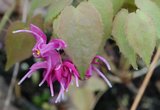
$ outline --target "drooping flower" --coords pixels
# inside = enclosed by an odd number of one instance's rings
[[[79,87],[79,82],[78,84],[79,77],[80,77],[78,72],[73,63],[72,63],[68,61],[65,61],[55,69],[55,74],[57,78],[57,79],[61,86],[60,93],[58,96],[57,100],[54,102],[58,102],[62,99],[60,98],[64,99],[63,98],[64,91],[68,91],[69,86],[72,81],[73,83],[72,77],[74,77],[76,82],[76,86]]]
[[[85,75],[86,78],[90,78],[92,76],[92,72],[94,71],[100,76],[101,76],[108,85],[109,87],[113,87],[112,86],[110,82],[107,78],[108,77],[104,77],[106,76],[99,70],[97,66],[101,65],[100,64],[97,60],[99,60],[103,62],[106,66],[108,69],[109,70],[111,70],[111,68],[108,62],[102,57],[98,55],[94,57]]]
[[[63,49],[67,47],[66,43],[63,40],[59,39],[55,39],[51,40],[47,45],[47,40],[46,35],[42,32],[43,31],[34,25],[32,23],[30,26],[30,30],[19,30],[12,32],[15,33],[24,32],[31,33],[34,37],[36,39],[36,43],[32,50],[33,56],[36,58],[41,58],[45,61],[41,62],[38,62],[32,65],[30,68],[29,72],[20,80],[18,84],[21,84],[26,78],[30,78],[33,73],[39,69],[44,69],[43,76],[43,78],[39,85],[40,86],[46,81],[49,87],[50,87],[51,95],[54,96],[53,82],[58,81],[61,87],[59,94],[56,100],[56,102],[59,102],[65,91],[67,91],[70,84],[72,80],[72,76],[74,77],[76,81],[76,85],[78,86],[79,74],[73,63],[72,63],[68,61],[62,61],[61,55],[58,52],[58,50]]]
[[[60,102],[64,95],[64,92],[67,92],[70,84],[75,80],[77,88],[79,86],[78,81],[80,78],[80,76],[77,69],[73,63],[69,60],[62,60],[61,55],[58,51],[67,47],[66,43],[63,40],[59,39],[52,39],[48,44],[47,42],[47,38],[43,31],[36,26],[32,24],[30,26],[30,30],[18,30],[13,32],[13,33],[17,33],[22,32],[31,33],[36,40],[36,44],[34,46],[32,50],[32,53],[35,58],[42,58],[43,60],[42,62],[38,62],[34,64],[30,67],[30,69],[26,75],[20,80],[18,84],[21,84],[26,78],[30,78],[31,77],[33,73],[39,69],[43,69],[43,78],[39,85],[40,87],[45,81],[50,88],[51,96],[54,96],[54,92],[53,83],[56,81],[58,81],[60,85],[60,89],[59,93],[55,102]],[[100,75],[107,83],[110,86],[108,87],[112,87],[111,83],[109,81],[99,69],[98,70],[99,62],[96,60],[99,60],[106,64],[106,65],[110,71],[110,66],[106,60],[102,57],[97,55],[92,61],[86,73],[86,78],[90,78],[92,76],[92,72],[94,71]]]

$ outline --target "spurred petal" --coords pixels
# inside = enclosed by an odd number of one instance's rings
[[[13,31],[13,33],[24,33],[22,32],[26,33],[30,33],[33,34],[33,35],[37,42],[39,41],[43,41],[44,42],[40,35],[39,35],[36,33],[32,31],[28,30],[15,30],[17,31]]]
[[[37,33],[40,37],[40,38],[44,39],[43,40],[45,44],[47,40],[47,37],[46,36],[40,28],[33,24],[30,24],[30,30],[35,33]],[[33,35],[35,36],[34,33]]]
[[[18,83],[19,86],[27,77],[31,76],[32,73],[36,71],[35,70],[31,70],[27,73],[26,74]]]
[[[109,87],[113,87],[112,86],[110,82],[104,75],[97,67],[93,66],[93,68],[92,66],[93,70],[97,72],[105,81],[108,85]]]
[[[98,55],[96,56],[95,57],[93,60],[94,63],[96,59],[98,59],[102,61],[104,64],[105,62],[106,67],[107,65],[108,70],[111,70],[111,68],[107,60],[102,57]]]
[[[63,66],[62,65],[58,65],[55,69],[55,74],[58,81],[59,82],[61,82],[62,76],[63,71],[64,73],[63,69]]]
[[[67,45],[63,40],[59,39],[52,39],[49,44],[50,45],[52,45],[52,48],[59,49],[57,50],[62,49],[63,49],[67,47]]]
[[[59,93],[55,102],[56,103],[60,102],[62,98],[63,93],[64,95],[64,90],[61,88]]]
[[[49,83],[51,95],[52,96],[54,96],[53,84],[52,79],[50,76],[49,80],[50,78]]]
[[[63,65],[68,68],[70,69],[68,70],[71,70],[75,76],[80,77],[79,74],[79,73],[75,67],[74,64],[71,63],[67,61],[66,61],[62,63],[64,64]]]
[[[34,64],[30,67],[30,69],[35,70],[43,68],[47,68],[47,62],[45,61],[43,62],[38,62]]]
[[[68,68],[71,72],[71,74],[72,72],[75,78],[76,84],[77,87],[79,87],[79,82],[78,84],[79,77],[80,77],[78,72],[74,65],[71,63],[67,61],[66,61],[62,64],[64,64],[64,66]]]
[[[47,60],[47,65],[48,67],[45,75],[43,79],[40,83],[39,86],[41,86],[46,80],[49,75],[50,72],[51,74],[52,68],[52,61],[50,56]]]

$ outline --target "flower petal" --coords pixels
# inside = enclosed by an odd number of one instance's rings
[[[73,72],[74,75],[78,77],[80,77],[79,73],[75,67],[74,64],[71,63],[67,61],[63,62],[63,65]]]
[[[30,69],[35,70],[43,68],[47,68],[47,62],[45,61],[43,62],[38,62],[34,64],[30,67]]]
[[[67,47],[67,44],[61,39],[52,39],[49,44],[50,45],[52,45],[52,48],[59,49],[57,50],[62,49],[63,49]]]
[[[92,75],[92,65],[90,65],[85,75],[86,78],[90,78]]]
[[[64,93],[64,90],[61,88],[59,93],[55,102],[56,103],[60,102]]]
[[[104,64],[105,62],[106,67],[107,65],[108,70],[111,70],[111,68],[107,60],[102,57],[98,55],[96,55],[93,60],[94,63],[96,59],[98,59],[102,61]]]
[[[54,96],[54,92],[53,87],[52,78],[50,77],[49,85],[50,87],[51,96]]]
[[[37,33],[43,40],[45,44],[47,40],[47,37],[46,36],[40,28],[33,24],[30,24],[30,30],[35,33]]]
[[[93,70],[97,72],[105,81],[108,85],[109,87],[113,87],[112,86],[110,82],[104,75],[97,67],[93,66],[93,68],[92,66]]]
[[[18,83],[19,86],[27,77],[32,75],[33,72],[35,72],[35,70],[31,70],[27,73],[26,74]]]
[[[46,44],[48,45],[46,45],[40,50],[41,52],[41,56],[45,57],[50,56],[60,57],[57,59],[61,59],[61,57],[59,53],[54,49],[56,48],[54,48],[50,45]]]
[[[40,86],[44,83],[51,72],[52,70],[52,61],[50,56],[47,60],[47,65],[48,67],[45,75],[43,79],[40,83],[39,86]]]
[[[80,77],[78,72],[74,65],[71,63],[67,61],[66,61],[63,63],[65,67],[66,66],[69,70],[71,70],[75,78],[77,88],[78,86],[79,88],[79,84],[78,81]]]
[[[14,33],[19,33],[24,32],[25,33],[29,33],[33,34],[33,35],[37,42],[41,40],[42,42],[43,40],[41,37],[41,36],[34,32],[29,30],[17,30],[12,32],[12,33],[16,34]]]

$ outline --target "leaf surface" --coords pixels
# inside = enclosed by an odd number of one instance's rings
[[[90,2],[95,6],[99,13],[100,13],[104,29],[105,36],[104,34],[105,37],[104,38],[106,41],[106,38],[109,38],[111,33],[112,25],[113,13],[113,9],[112,2],[109,0],[89,0],[89,2]]]
[[[103,37],[103,28],[101,20],[99,14],[92,4],[87,2],[83,2],[79,4],[77,8],[72,7],[74,6],[69,6],[64,9],[61,13],[57,20],[54,23],[54,31],[57,35],[58,37],[63,39],[67,44],[68,46],[65,50],[69,56],[70,56],[74,63],[77,67],[82,76],[83,76],[85,72],[88,68],[92,60],[95,56],[102,41]]]
[[[52,0],[52,3],[49,8],[47,14],[45,18],[45,21],[49,21],[56,17],[65,7],[71,4],[73,0]]]
[[[138,55],[143,59],[147,66],[149,66],[152,54],[156,44],[156,33],[154,24],[151,18],[148,16],[143,12],[139,10],[137,10],[136,13],[133,13],[129,14],[127,21],[126,28],[126,32],[127,38],[129,42],[129,43]]]
[[[113,25],[112,34],[117,44],[120,49],[120,50],[125,57],[126,59],[127,57],[128,62],[135,68],[137,68],[136,59],[136,54],[131,46],[130,46],[128,41],[126,37],[125,30],[125,26],[128,15],[128,11],[126,9],[122,9],[116,16],[114,20]]]

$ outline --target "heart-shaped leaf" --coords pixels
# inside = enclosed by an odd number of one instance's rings
[[[93,58],[96,54],[101,43],[103,38],[103,28],[102,24],[101,19],[98,12],[91,3],[85,2],[81,2],[76,9],[72,6],[69,6],[64,9],[61,13],[57,20],[54,23],[54,32],[57,34],[59,38],[61,38],[66,42],[68,46],[65,51],[67,52],[67,53],[71,58],[77,67],[82,76],[85,72],[89,66]]]
[[[126,20],[128,16],[128,11],[126,9],[122,9],[116,16],[114,20],[113,25],[112,34],[123,55],[127,58],[128,62],[135,68],[137,68],[136,61],[136,55],[133,49],[129,44],[125,34],[125,28]]]
[[[32,35],[30,34],[25,33],[21,33],[13,34],[12,32],[16,30],[23,29],[27,28],[30,24],[31,23],[32,23],[42,28],[43,22],[42,17],[38,15],[34,17],[29,20],[28,24],[23,23],[19,21],[13,22],[9,27],[7,31],[7,33],[5,41],[5,46],[7,57],[6,70],[8,70],[11,66],[17,62],[19,62],[27,58],[28,58],[32,55],[31,52],[33,51],[31,51],[34,45],[35,41]]]
[[[128,15],[128,17],[126,27],[126,32],[127,38],[129,42],[129,43],[135,51],[145,62],[147,66],[149,66],[151,57],[156,44],[156,33],[154,24],[151,18],[148,16],[143,12],[139,10],[137,10],[136,13],[132,13]]]
[[[13,31],[26,28],[26,25],[24,23],[17,21],[15,22],[13,22],[9,28],[8,27],[5,43],[6,44],[5,47],[7,55],[7,59],[6,70],[8,70],[11,66],[17,62],[19,62],[31,56],[31,50],[34,44],[34,40],[30,34],[26,34],[22,33],[14,34],[12,33]]]

